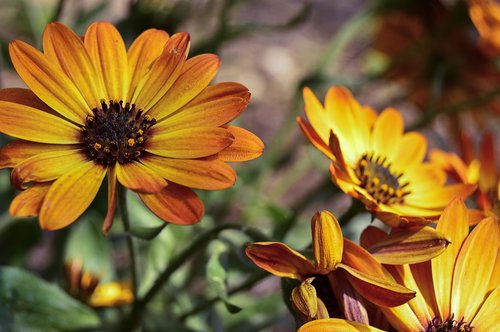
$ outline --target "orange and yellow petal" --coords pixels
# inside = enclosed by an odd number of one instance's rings
[[[132,290],[132,286],[130,282],[109,282],[105,283],[98,284],[94,291],[90,297],[87,301],[90,306],[95,307],[102,307],[117,306],[126,305],[132,303],[134,299],[133,291]]]
[[[291,278],[301,280],[305,280],[307,276],[309,276],[313,274],[315,270],[312,263],[305,257],[301,254],[282,243],[276,242],[256,242],[248,245],[245,251],[247,256],[259,267],[277,276]]]
[[[54,114],[58,114],[30,90],[22,88],[6,88],[4,89],[0,89],[0,100],[28,106],[39,110]]]
[[[445,206],[451,201],[456,198],[464,199],[472,193],[476,188],[476,186],[472,184],[454,184],[448,186],[440,187],[424,192],[413,192],[405,197],[406,204],[417,207],[420,207],[428,209],[433,209],[440,208]]]
[[[162,191],[156,194],[139,194],[139,196],[146,206],[156,215],[164,221],[179,225],[189,225],[194,224],[200,221],[204,213],[204,205],[198,196],[190,189],[186,187],[170,182],[167,187],[163,188]]]
[[[334,216],[329,211],[322,211],[315,214],[311,221],[311,228],[314,258],[316,273],[321,274],[326,274],[334,270],[339,262],[342,260],[343,244],[343,238],[342,231],[338,222]]]
[[[236,180],[236,172],[230,166],[219,160],[206,160],[198,159],[194,160],[188,159],[174,159],[166,158],[154,155],[149,155],[141,159],[144,164],[155,171],[161,176],[169,181],[177,183],[181,185],[193,188],[209,190],[214,190],[225,189],[232,186]]]
[[[167,181],[151,169],[137,161],[131,161],[133,162],[122,164],[116,163],[116,177],[121,184],[131,190],[141,193],[147,193],[152,194],[159,193],[163,188],[167,186]]]
[[[147,151],[154,154],[165,157],[181,159],[193,159],[205,157],[216,154],[231,145],[234,141],[234,137],[229,130],[223,128],[201,127],[195,127],[167,132],[162,134],[156,134],[150,137],[147,142]]]
[[[21,140],[16,140],[4,146],[0,150],[0,168],[12,168],[23,161],[38,154],[58,151],[60,152],[65,151],[74,150],[79,146],[75,145],[51,144],[39,143]]]
[[[291,302],[295,310],[303,317],[305,321],[309,321],[313,319],[317,316],[318,310],[318,299],[315,287],[311,283],[315,278],[309,278],[301,282],[301,284],[293,289],[291,295]]]
[[[472,321],[471,324],[477,331],[494,331],[498,328],[499,314],[500,292],[500,288],[498,285],[489,295]]]
[[[96,22],[89,26],[84,36],[84,44],[95,68],[97,76],[93,79],[98,81],[105,89],[107,98],[114,101],[127,100],[127,95],[129,88],[129,75],[127,55],[125,45],[121,36],[117,29],[111,24],[107,22]]]
[[[73,171],[64,175],[55,181],[51,186],[46,196],[40,209],[40,224],[43,229],[50,230],[56,230],[64,227],[75,221],[88,207],[97,193],[106,173],[106,168],[100,165],[96,165],[93,161],[89,161]]]
[[[263,153],[264,145],[260,138],[248,130],[234,126],[226,126],[227,130],[233,135],[234,139],[230,145],[218,153],[218,159],[219,159],[225,162],[239,162],[252,160],[258,158]]]
[[[10,214],[15,217],[32,217],[38,215],[44,198],[48,191],[52,183],[48,182],[46,183],[37,183],[28,188],[17,195],[10,204],[9,211]]]
[[[187,60],[183,67],[180,75],[176,81],[163,97],[148,111],[148,114],[155,118],[159,121],[176,111],[185,105],[206,88],[215,76],[220,65],[220,60],[216,55],[210,54],[202,54]]]
[[[404,127],[402,115],[396,110],[392,108],[390,108],[383,111],[377,118],[374,124],[372,134],[372,151],[378,155],[392,159],[399,146],[403,133]],[[398,159],[395,159],[391,162],[394,162]]]
[[[31,46],[21,41],[17,40],[8,45],[12,62],[17,72],[29,88],[45,103],[57,112],[66,118],[76,123],[83,123],[90,110],[84,98],[76,86],[64,72],[46,56]]]
[[[301,117],[297,116],[296,120],[301,130],[306,137],[309,141],[314,146],[321,152],[325,155],[332,160],[335,160],[335,156],[331,151],[328,145],[328,141],[326,142],[321,138],[312,126]]]
[[[410,132],[403,135],[394,153],[388,156],[392,159],[395,169],[400,172],[406,172],[413,167],[423,161],[427,148],[427,143],[426,139],[422,134],[415,132]]]
[[[345,320],[336,318],[329,318],[325,319],[314,320],[303,325],[296,332],[371,332],[383,332],[380,329],[364,324]]]

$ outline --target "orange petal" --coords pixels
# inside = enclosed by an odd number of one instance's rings
[[[168,180],[188,187],[201,189],[212,190],[225,189],[232,186],[236,180],[236,173],[232,168],[223,162],[218,160],[195,160],[171,159],[153,155],[150,155],[141,159],[144,164],[157,172],[162,177]]]
[[[182,159],[192,159],[210,156],[221,151],[233,143],[234,137],[230,131],[223,128],[200,127],[172,131],[162,134],[155,134],[150,137],[147,142],[146,150],[151,153],[166,157]]]
[[[12,201],[9,208],[9,212],[12,216],[17,217],[32,217],[38,215],[44,198],[48,191],[52,183],[39,183],[35,184],[27,189],[18,194]]]
[[[78,127],[69,122],[58,117],[31,107],[3,101],[0,101],[0,131],[6,134],[14,137],[42,143],[65,144],[79,143],[80,131]]]
[[[130,83],[128,96],[134,95],[135,90],[139,81],[150,69],[154,61],[161,55],[169,36],[164,30],[148,29],[142,33],[137,37],[129,48],[127,53],[128,59]]]
[[[435,258],[431,261],[432,269],[432,273],[435,295],[441,318],[445,319],[451,316],[450,306],[451,302],[451,289],[453,274],[456,258],[464,240],[467,236],[468,232],[468,216],[466,208],[462,200],[456,199],[449,204],[445,209],[442,214],[437,225],[436,230],[445,235],[451,243],[448,245],[447,250],[439,256]]]
[[[371,332],[383,332],[380,329],[364,324],[345,320],[336,318],[329,318],[325,319],[314,320],[303,325],[296,332]]]
[[[58,114],[33,93],[30,89],[16,88],[6,88],[4,89],[0,89],[0,100],[28,106],[40,110],[47,112],[47,113]]]
[[[328,121],[326,111],[321,103],[315,95],[310,88],[306,87],[303,90],[303,96],[306,116],[312,130],[320,139],[324,144],[328,143],[330,132],[333,129],[331,121]]]
[[[44,53],[51,62],[58,65],[67,76],[71,79],[86,101],[89,110],[99,106],[101,100],[105,95],[104,89],[97,77],[97,73],[81,39],[69,28],[63,24],[58,22],[54,22],[47,25],[43,34],[43,45]]]
[[[45,182],[54,180],[78,167],[87,161],[87,157],[78,150],[64,150],[62,151],[56,151],[37,154],[27,159],[16,165],[11,174],[12,184],[18,188],[23,188],[25,183],[32,182]]]
[[[480,166],[479,187],[481,191],[486,192],[495,188],[496,188],[498,182],[499,176],[498,164],[496,159],[497,151],[495,144],[496,139],[498,144],[498,137],[491,133],[485,134],[481,143],[480,152],[479,159],[480,157]]]
[[[383,230],[377,227],[369,225],[362,232],[360,236],[360,245],[365,249],[387,238],[388,234]]]
[[[220,65],[220,60],[216,55],[210,54],[203,54],[189,59],[184,65],[180,75],[172,87],[168,91],[148,113],[159,121],[179,109],[190,101],[207,87],[210,82],[215,76]]]
[[[125,45],[120,34],[114,26],[107,22],[96,22],[89,26],[84,37],[84,44],[96,70],[97,76],[95,77],[108,93],[103,98],[114,101],[127,100],[127,93],[129,89],[129,81],[128,62]]]
[[[426,208],[431,209],[443,207],[447,205],[451,201],[456,198],[464,199],[472,193],[476,188],[476,186],[472,184],[455,184],[423,192],[413,192],[404,198],[407,205]]]
[[[117,201],[117,185],[116,166],[114,165],[109,167],[108,168],[107,176],[108,182],[108,202],[107,211],[102,227],[102,231],[105,235],[108,233],[112,226],[116,209]]]
[[[162,191],[156,194],[139,194],[140,198],[151,211],[160,218],[167,222],[179,225],[189,225],[194,224],[200,221],[204,213],[204,207],[203,203],[197,195],[190,189],[171,182]]]
[[[116,163],[116,175],[119,182],[126,187],[137,192],[154,194],[155,193],[159,193],[163,188],[167,186],[166,180],[149,168],[139,162],[134,161],[134,162],[123,164]]]
[[[89,161],[73,171],[64,175],[54,182],[50,188],[43,202],[40,212],[40,222],[42,229],[55,230],[65,227],[77,219],[88,207],[96,195],[106,173],[106,168],[100,165],[96,165],[93,161]]]
[[[311,228],[314,259],[315,263],[316,273],[321,274],[326,274],[334,270],[342,258],[343,244],[343,238],[342,231],[338,222],[334,216],[329,211],[322,211],[315,214],[311,221]]]
[[[38,143],[21,140],[16,140],[4,146],[0,150],[0,168],[10,168],[14,167],[21,162],[35,155],[42,153],[60,151],[74,150],[79,146],[75,145],[52,144]]]
[[[306,122],[303,118],[296,116],[296,120],[301,130],[306,137],[309,141],[315,147],[329,158],[332,160],[336,160],[334,156],[330,150],[329,146],[324,142],[311,125]]]
[[[392,158],[394,169],[400,172],[406,171],[413,166],[423,161],[427,150],[427,143],[426,139],[422,134],[415,132],[408,132],[402,136],[398,142],[395,150],[391,156],[393,156]]]
[[[301,254],[282,243],[276,242],[256,242],[248,245],[245,251],[246,255],[259,267],[277,276],[303,280],[308,276],[314,273],[314,268],[311,262],[308,260]]]
[[[483,304],[471,323],[475,330],[480,331],[494,331],[498,329],[499,315],[500,292],[500,288],[498,285],[489,295],[485,302]]]
[[[464,317],[465,321],[471,321],[485,298],[489,283],[493,270],[499,243],[500,234],[499,233],[498,221],[493,218],[487,218],[477,225],[464,242],[461,249],[455,265],[453,281],[451,305],[452,311],[458,317]]]
[[[403,119],[400,112],[392,108],[388,108],[381,113],[375,121],[372,133],[372,150],[379,156],[387,157],[393,163],[397,161],[392,159],[392,157],[396,152],[402,136],[404,127],[403,123]]]
[[[227,162],[239,162],[252,160],[258,158],[263,153],[264,143],[256,135],[245,129],[234,126],[227,126],[227,130],[233,135],[234,139],[231,145],[218,153],[218,159]]]
[[[19,40],[10,43],[9,48],[12,62],[17,72],[29,88],[44,102],[60,114],[68,119],[77,123],[83,123],[90,110],[85,100],[73,82],[54,64],[43,54],[31,46]]]
[[[180,74],[184,63],[185,63],[190,43],[190,38],[189,34],[184,32],[173,35],[166,43],[162,53],[155,62],[151,65],[151,69],[142,77],[137,86],[131,102],[137,104],[142,110],[146,111],[153,107],[164,94],[168,91]]]

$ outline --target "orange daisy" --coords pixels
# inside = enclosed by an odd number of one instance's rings
[[[342,87],[331,87],[327,93],[324,107],[309,88],[304,89],[305,110],[308,122],[300,117],[296,119],[303,132],[312,144],[332,160],[330,168],[332,179],[344,192],[364,202],[365,206],[388,225],[395,227],[412,222],[425,223],[437,219],[444,208],[453,198],[468,196],[476,186],[468,184],[445,185],[446,177],[444,172],[433,165],[424,161],[427,145],[425,137],[417,132],[404,133],[404,126],[401,114],[393,108],[385,109],[379,116],[369,107],[362,107],[353,97],[350,91]]]
[[[233,185],[237,174],[226,162],[251,160],[259,156],[263,148],[262,142],[253,133],[228,124],[246,108],[251,94],[243,85],[231,82],[209,85],[221,63],[216,55],[206,54],[187,59],[190,40],[189,33],[179,33],[169,36],[165,31],[150,29],[141,34],[127,50],[121,36],[113,25],[102,21],[90,25],[82,39],[62,23],[50,23],[43,33],[43,53],[18,39],[8,47],[14,67],[29,88],[0,90],[0,132],[19,139],[0,150],[0,168],[12,167],[12,182],[24,191],[13,200],[9,211],[16,216],[38,216],[42,229],[55,230],[65,227],[77,219],[92,202],[106,176],[108,184],[108,210],[103,229],[106,233],[111,228],[116,202],[117,185],[121,185],[136,192],[147,207],[165,221],[178,224],[192,224],[199,221],[204,211],[203,203],[191,188],[210,190],[224,189]]]

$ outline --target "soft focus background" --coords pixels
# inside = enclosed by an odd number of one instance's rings
[[[248,226],[248,232],[226,231],[182,265],[162,292],[149,307],[144,323],[145,331],[293,331],[296,323],[284,303],[281,289],[289,286],[262,272],[243,255],[244,243],[256,240],[280,240],[295,248],[307,249],[310,244],[310,219],[316,210],[328,209],[342,220],[344,235],[356,241],[361,230],[371,222],[371,216],[351,207],[351,199],[337,190],[330,180],[327,159],[306,142],[295,122],[295,116],[303,115],[302,86],[310,86],[322,101],[326,90],[330,85],[347,85],[362,104],[371,104],[378,112],[389,105],[402,111],[408,128],[425,132],[431,146],[458,152],[460,131],[469,132],[476,144],[482,133],[500,130],[500,76],[497,63],[481,45],[478,34],[468,15],[467,3],[462,1],[330,0],[116,0],[112,1],[0,0],[0,84],[1,88],[25,86],[12,68],[8,53],[8,42],[21,39],[40,48],[43,29],[49,21],[61,21],[82,35],[90,23],[97,20],[111,21],[120,31],[128,44],[147,28],[165,29],[169,34],[185,30],[191,34],[191,56],[201,53],[216,53],[223,62],[215,81],[235,81],[246,85],[252,93],[251,105],[237,121],[239,125],[257,134],[267,146],[261,159],[235,166],[239,177],[233,189],[217,192],[200,192],[207,209],[205,218],[195,227],[165,226],[131,195],[130,206],[134,226],[139,234],[141,289],[147,289],[158,272],[199,234],[217,224],[234,223]],[[127,280],[128,260],[121,223],[116,221],[109,237],[103,238],[99,230],[106,206],[105,192],[100,194],[89,211],[70,227],[56,232],[41,232],[36,219],[14,220],[8,214],[8,206],[15,193],[10,185],[9,170],[0,170],[0,264],[21,268],[62,287],[66,287],[63,262],[72,259],[83,259],[85,268],[104,280]],[[62,311],[45,309],[33,303],[35,314],[15,317],[1,300],[17,294],[2,294],[0,284],[0,331],[5,320],[22,319],[45,326],[48,317],[65,321]],[[97,311],[105,326],[119,318],[125,308],[102,308]],[[4,144],[11,139],[0,135],[0,143]]]

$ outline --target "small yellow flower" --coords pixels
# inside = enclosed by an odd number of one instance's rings
[[[192,224],[199,221],[204,212],[203,204],[192,188],[211,190],[225,189],[233,185],[237,174],[226,162],[251,160],[261,155],[263,144],[253,133],[227,124],[246,109],[250,96],[247,88],[237,83],[227,82],[208,86],[221,64],[216,54],[204,54],[187,59],[190,42],[189,33],[179,33],[169,36],[165,31],[150,29],[141,34],[127,50],[119,32],[110,23],[98,22],[90,25],[82,39],[62,23],[50,23],[43,33],[43,53],[18,39],[8,46],[14,67],[30,89],[0,89],[0,132],[19,139],[0,150],[0,168],[12,167],[12,182],[24,191],[14,199],[9,212],[16,216],[39,216],[42,229],[55,230],[67,226],[80,216],[92,202],[106,176],[108,184],[108,211],[103,227],[105,233],[111,228],[116,202],[116,191],[119,184],[138,193],[145,205],[163,220],[177,224]]]
[[[401,115],[396,109],[388,108],[378,115],[369,107],[363,107],[354,99],[349,90],[342,87],[331,87],[327,93],[324,107],[309,88],[304,89],[305,110],[308,122],[298,116],[297,120],[302,131],[312,144],[332,160],[330,168],[332,179],[344,192],[364,202],[365,206],[387,224],[394,227],[412,222],[427,223],[431,220],[436,220],[448,202],[456,197],[465,197],[474,190],[474,185],[467,184],[445,185],[446,177],[444,172],[433,165],[423,161],[426,153],[427,141],[421,134],[414,132],[404,133],[403,120]]]

